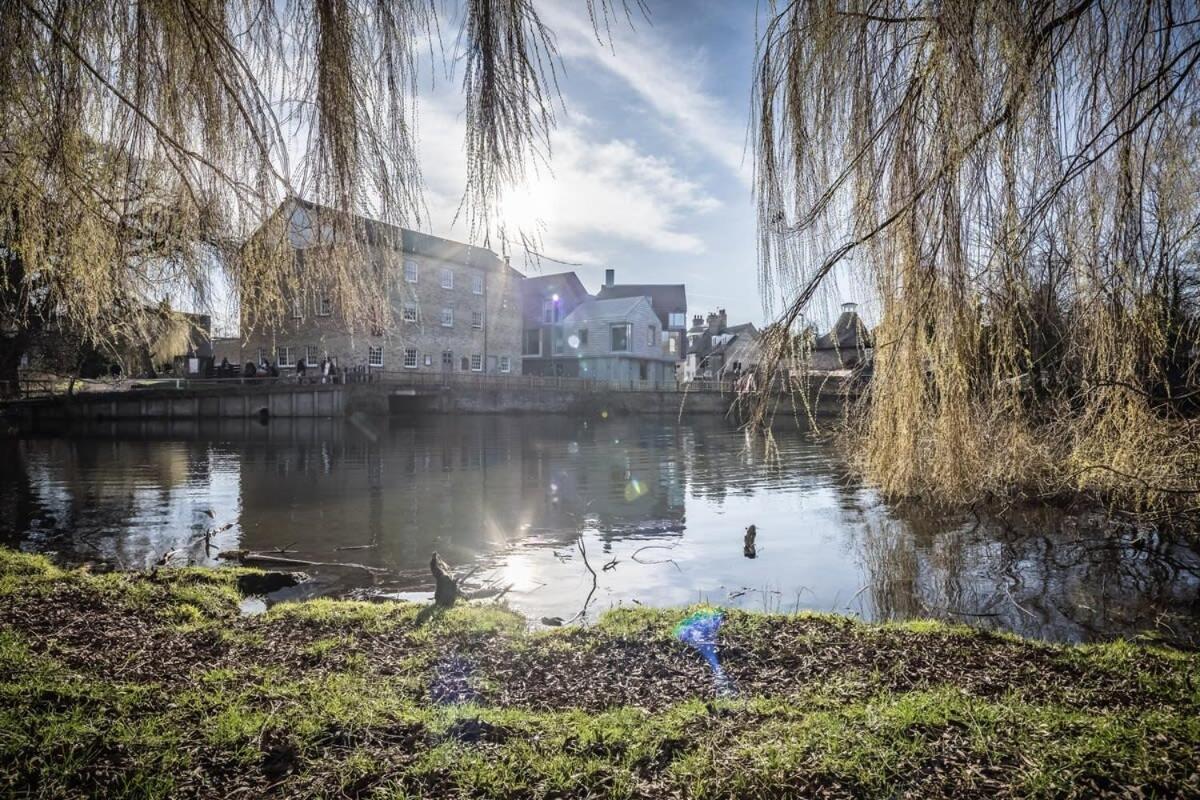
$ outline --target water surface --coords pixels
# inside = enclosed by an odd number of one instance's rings
[[[309,561],[358,563],[378,570],[312,567],[315,583],[293,593],[422,595],[433,550],[460,570],[476,569],[471,582],[506,589],[505,601],[533,619],[577,617],[587,602],[586,620],[616,605],[682,606],[699,601],[752,609],[841,611],[873,619],[941,618],[1056,640],[1092,640],[1152,631],[1182,640],[1196,637],[1200,558],[1193,549],[1143,533],[1095,533],[1085,520],[1050,512],[987,517],[926,515],[918,508],[894,509],[847,476],[830,448],[798,432],[778,432],[770,444],[717,420],[466,416],[395,420],[303,420],[111,423],[59,434],[0,439],[0,538],[24,549],[53,553],[64,562],[96,561],[127,568],[148,566],[170,550],[177,562],[214,563],[216,549],[284,550]],[[752,523],[758,530],[758,558],[743,557],[743,531]],[[202,532],[224,526],[206,553]]]

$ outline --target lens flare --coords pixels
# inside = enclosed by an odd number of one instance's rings
[[[723,612],[718,609],[702,609],[690,615],[674,628],[674,634],[677,639],[700,653],[712,668],[717,695],[726,696],[736,694],[735,689],[720,665],[718,657],[718,634],[724,618]]]

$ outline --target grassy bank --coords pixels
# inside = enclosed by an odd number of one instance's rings
[[[630,610],[610,613],[592,628],[529,633],[521,619],[495,606],[460,607],[439,615],[415,604],[318,601],[278,606],[258,617],[238,617],[237,570],[170,569],[153,574],[93,574],[59,571],[43,559],[0,550],[0,784],[5,795],[48,797],[665,797],[887,797],[1100,796],[1200,796],[1200,655],[1122,644],[1074,648],[1054,647],[930,623],[874,626],[830,616],[774,616],[729,611],[720,633],[720,659],[737,695],[719,697],[709,664],[672,634],[687,611]]]

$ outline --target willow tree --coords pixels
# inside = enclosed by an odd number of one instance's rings
[[[265,325],[282,318],[295,295],[319,292],[335,296],[351,323],[366,323],[387,276],[366,268],[353,214],[331,215],[330,248],[298,269],[286,242],[286,225],[269,225],[250,249],[242,245],[292,195],[350,212],[414,226],[422,223],[421,178],[416,155],[414,106],[420,57],[440,52],[442,10],[463,19],[451,58],[462,70],[468,164],[463,210],[474,233],[486,228],[487,214],[505,185],[521,180],[526,163],[545,155],[553,119],[555,49],[530,0],[462,0],[440,9],[427,0],[5,0],[0,15],[0,283],[0,380],[11,380],[30,337],[46,324],[69,327],[90,343],[105,344],[131,331],[144,331],[163,296],[207,295],[215,259],[227,266],[235,293],[255,303],[255,318]],[[614,9],[606,0],[585,0],[599,32]]]
[[[1200,427],[1197,409],[1197,231],[1200,227],[1200,174],[1197,170],[1200,16],[1193,2],[1106,0],[941,0],[815,0],[775,6],[761,41],[756,82],[758,206],[762,279],[789,299],[782,323],[790,327],[830,276],[846,269],[866,277],[878,303],[874,375],[850,435],[858,465],[889,494],[969,503],[994,495],[1091,492],[1124,509],[1169,514],[1200,506]]]

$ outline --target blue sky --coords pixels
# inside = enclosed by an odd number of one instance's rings
[[[532,275],[573,268],[591,289],[599,287],[605,267],[615,268],[619,282],[686,283],[691,314],[726,307],[733,321],[766,321],[758,286],[752,182],[752,153],[746,148],[755,43],[756,2],[674,2],[651,0],[651,20],[636,17],[633,29],[622,21],[613,25],[611,49],[597,42],[581,0],[541,0],[537,6],[544,22],[554,30],[564,71],[559,80],[565,111],[559,110],[549,164],[507,195],[500,211],[508,226],[537,234],[544,255],[583,266],[565,266],[548,261],[531,265],[517,247],[512,264]],[[461,74],[424,91],[420,103],[420,154],[433,233],[466,239],[464,224],[451,225],[463,185]]]

